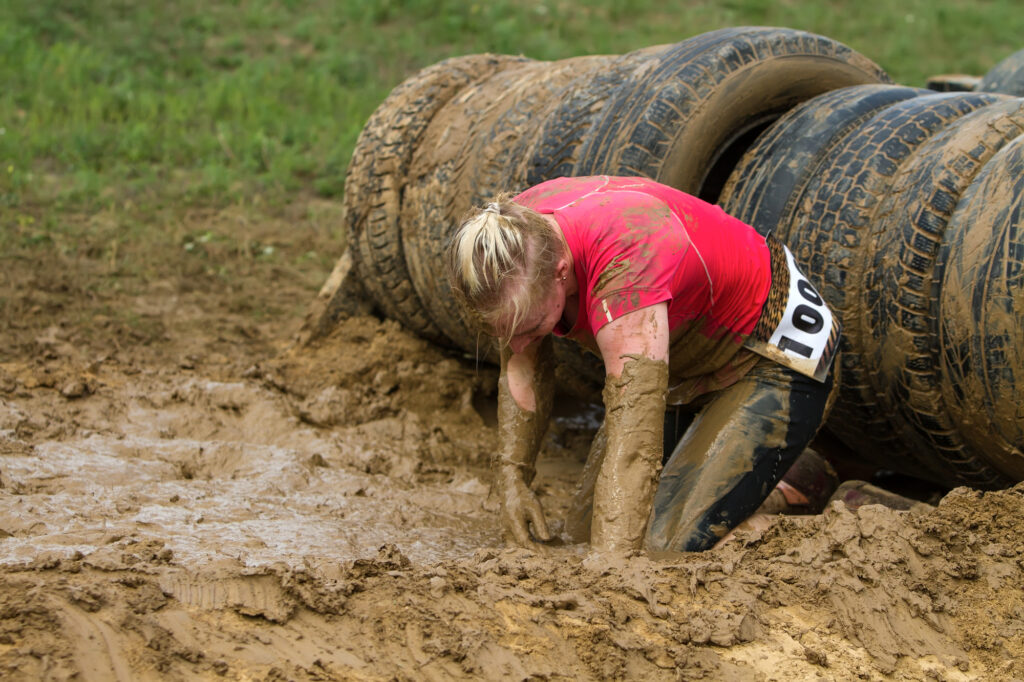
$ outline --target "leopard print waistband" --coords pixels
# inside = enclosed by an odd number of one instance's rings
[[[784,314],[790,287],[790,275],[782,243],[768,234],[766,241],[770,255],[771,281],[769,292],[758,321],[750,336],[759,341],[767,342],[782,320]]]

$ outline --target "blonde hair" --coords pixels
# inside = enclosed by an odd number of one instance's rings
[[[476,324],[506,344],[525,317],[549,292],[548,284],[554,276],[560,258],[567,253],[563,239],[538,212],[511,201],[509,194],[502,194],[482,209],[474,209],[462,223],[448,244],[446,257],[449,279],[455,296]]]

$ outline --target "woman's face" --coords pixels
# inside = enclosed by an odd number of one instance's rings
[[[550,334],[562,316],[565,303],[565,290],[560,281],[556,280],[547,297],[524,317],[518,325],[508,344],[514,353],[520,353],[537,341]]]

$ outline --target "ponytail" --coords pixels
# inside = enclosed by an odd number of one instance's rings
[[[473,322],[506,343],[528,312],[547,292],[547,286],[564,251],[561,239],[538,212],[511,201],[508,195],[501,195],[485,207],[471,212],[456,231],[447,248],[447,263],[449,279],[454,294]]]

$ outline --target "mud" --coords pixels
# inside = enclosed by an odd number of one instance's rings
[[[846,679],[955,680],[1024,678],[1024,487],[984,494],[958,488],[924,512],[835,506],[819,517],[777,517],[766,530],[737,533],[736,540],[710,552],[656,560],[642,554],[600,562],[588,557],[586,546],[569,543],[563,522],[601,415],[599,407],[556,401],[533,483],[559,541],[540,551],[513,548],[502,540],[497,510],[487,503],[496,433],[497,370],[458,355],[447,355],[388,322],[356,316],[311,348],[290,345],[323,274],[303,279],[266,264],[225,288],[187,271],[97,300],[91,263],[9,259],[0,280],[11,324],[4,327],[0,371],[0,678],[12,680],[622,679]],[[100,304],[140,315],[132,326],[101,310]],[[273,314],[260,320],[243,303],[274,302]],[[274,229],[295,235],[292,223]]]
[[[1018,479],[1024,474],[1024,453],[1019,445],[1024,441],[1024,406],[1014,380],[1024,365],[1020,341],[1024,327],[1024,279],[1020,246],[1024,241],[1020,220],[1023,204],[1021,171],[1024,166],[1024,137],[1016,137],[991,159],[965,194],[964,211],[955,213],[951,223],[950,246],[944,246],[942,256],[944,275],[939,299],[942,318],[939,324],[944,375],[942,389],[944,402],[960,424],[964,438],[994,465]]]
[[[593,516],[590,540],[594,549],[601,552],[625,552],[641,548],[660,469],[662,454],[662,431],[668,375],[668,363],[640,356],[627,356],[619,377],[609,374],[603,393],[605,412],[605,445],[594,487]]]
[[[528,514],[536,537],[546,541],[551,539],[539,502],[528,488],[536,474],[536,460],[549,425],[553,398],[553,383],[552,340],[550,336],[541,341],[539,346],[515,358],[530,358],[532,374],[512,382],[526,393],[516,396],[510,386],[510,375],[515,376],[522,372],[514,361],[510,366],[511,350],[506,348],[502,350],[501,361],[504,369],[498,380],[497,414],[498,442],[494,466],[494,493],[501,510],[503,523],[520,545],[528,545],[530,540],[527,522],[520,514]]]

